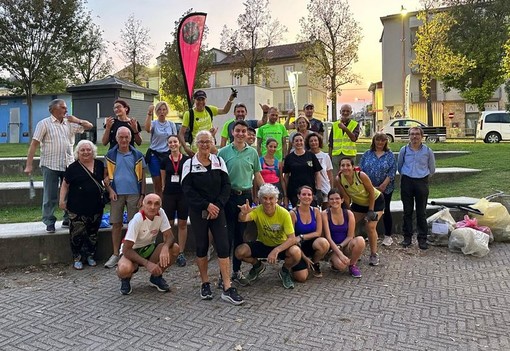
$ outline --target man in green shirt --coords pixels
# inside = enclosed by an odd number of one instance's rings
[[[270,107],[268,113],[268,123],[259,128],[257,132],[257,149],[259,156],[265,155],[266,151],[266,140],[269,138],[274,138],[278,143],[278,148],[275,154],[276,158],[281,161],[283,160],[283,155],[285,155],[287,150],[287,144],[288,134],[287,130],[284,125],[278,122],[278,109],[274,107]]]
[[[243,120],[238,120],[234,122],[233,136],[234,134],[234,141],[220,150],[218,154],[225,162],[228,172],[231,185],[231,195],[224,209],[226,217],[230,219],[227,223],[230,245],[230,252],[233,252],[238,246],[244,242],[243,237],[246,226],[246,224],[237,220],[239,213],[239,208],[247,201],[251,204],[253,200],[252,197],[252,188],[253,180],[259,186],[263,185],[263,180],[260,174],[261,168],[257,152],[246,143],[248,124]],[[241,261],[234,256],[233,261],[232,280],[238,282],[241,286],[245,286],[250,283],[243,275],[241,269]]]
[[[233,131],[234,127],[234,122],[238,120],[244,120],[247,122],[248,128],[256,129],[267,123],[267,117],[269,106],[265,105],[259,104],[263,112],[262,120],[245,120],[247,114],[247,110],[246,105],[242,103],[239,103],[234,106],[234,113],[235,119],[231,119],[226,122],[223,126],[221,134],[221,138],[220,147],[223,147],[229,143],[232,143],[234,139]]]

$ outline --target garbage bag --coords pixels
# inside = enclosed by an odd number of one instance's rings
[[[100,224],[100,228],[109,228],[110,226],[110,221],[109,223],[110,217],[110,213],[104,213],[102,217],[101,223]]]
[[[493,243],[494,239],[491,229],[487,226],[482,226],[478,224],[478,220],[475,218],[471,218],[467,215],[465,215],[463,220],[459,221],[455,224],[455,228],[472,228],[485,233],[489,235],[489,243]]]
[[[430,244],[436,246],[448,246],[450,233],[455,229],[455,225],[456,223],[453,217],[452,217],[448,208],[445,208],[428,217],[427,220],[429,231],[427,239]]]
[[[467,255],[472,255],[478,257],[483,257],[489,253],[489,249],[488,245],[489,241],[489,236],[487,234],[472,228],[459,228],[452,231],[450,237],[448,247],[450,251],[455,252],[461,252]]]
[[[480,210],[483,214],[483,216],[477,215],[473,215],[478,221],[478,225],[487,226],[491,229],[495,242],[501,242],[503,241],[510,242],[510,215],[506,207],[502,204],[498,202],[491,202],[486,199],[482,198],[475,204],[470,207],[472,207]]]

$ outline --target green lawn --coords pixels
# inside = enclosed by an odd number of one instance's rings
[[[449,142],[429,145],[434,151],[468,151],[470,154],[437,160],[436,167],[463,167],[481,169],[479,174],[465,177],[455,182],[446,182],[442,184],[433,183],[430,189],[430,197],[435,198],[455,196],[468,196],[478,198],[486,196],[499,190],[510,193],[510,143],[490,144],[479,142]],[[0,208],[0,223],[6,223],[36,221],[40,220],[40,206],[34,207],[18,207]],[[0,148],[0,157],[21,157],[26,156],[28,146],[24,144],[2,144]],[[0,181],[27,181],[27,177],[23,175],[9,177],[0,175]],[[358,151],[362,152],[368,149],[370,145],[368,142],[359,142]],[[392,143],[391,150],[398,151],[404,144],[402,143]],[[98,154],[102,155],[107,151],[106,147],[98,146]],[[393,196],[394,201],[401,198],[397,188]],[[142,144],[141,151],[145,152],[148,144]]]

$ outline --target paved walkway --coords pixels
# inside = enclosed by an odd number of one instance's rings
[[[312,278],[305,284],[296,284],[295,290],[286,290],[281,286],[275,267],[270,267],[253,286],[238,289],[247,301],[244,306],[234,306],[220,300],[217,288],[213,301],[201,301],[199,297],[199,280],[196,266],[190,263],[185,268],[173,267],[165,275],[173,290],[166,295],[148,285],[148,273],[143,269],[132,279],[133,293],[129,296],[119,295],[119,283],[113,270],[87,267],[79,272],[66,265],[0,270],[0,350],[315,350],[510,350],[510,244],[493,244],[489,255],[483,258],[474,258],[448,252],[446,248],[433,248],[423,252],[416,248],[402,249],[396,245],[381,249],[381,266],[368,267],[366,254],[359,263],[364,277],[356,280],[345,273],[331,272],[323,262],[324,278]],[[211,262],[211,281],[216,282],[218,272],[217,263],[214,258]]]

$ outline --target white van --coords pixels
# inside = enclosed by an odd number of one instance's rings
[[[478,123],[477,134],[477,138],[482,139],[486,143],[497,143],[503,140],[510,140],[510,112],[506,111],[483,111]]]

